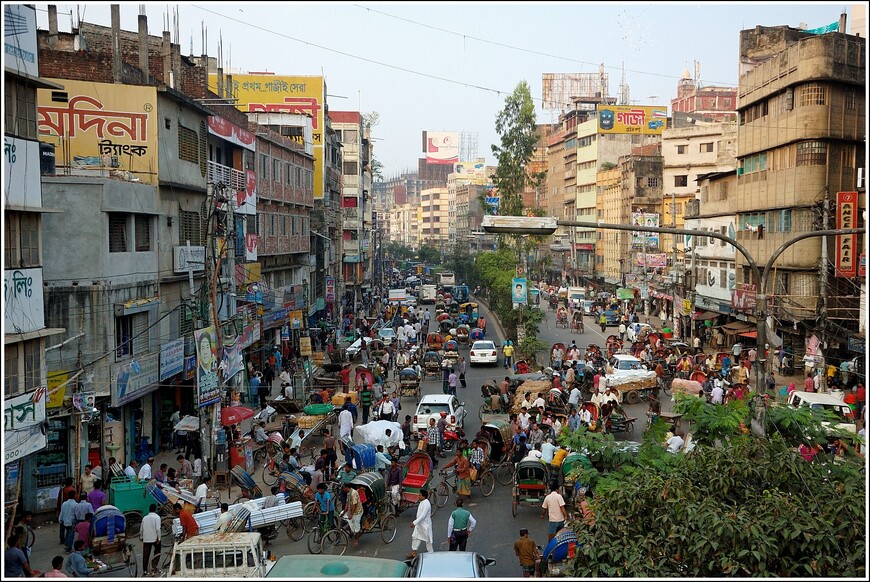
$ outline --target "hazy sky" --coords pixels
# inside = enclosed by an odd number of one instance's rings
[[[609,75],[609,95],[617,96],[624,68],[632,103],[668,106],[684,69],[694,74],[694,61],[699,61],[702,85],[737,86],[739,31],[761,25],[822,26],[836,21],[844,7],[851,18],[850,4],[841,2],[783,3],[645,3],[503,2],[481,3],[427,2],[348,2],[218,3],[197,2],[176,4],[146,3],[150,35],[161,35],[167,7],[178,7],[181,53],[202,54],[202,25],[207,26],[208,54],[216,57],[219,37],[223,39],[224,66],[242,71],[269,71],[286,75],[325,75],[331,110],[377,111],[381,120],[373,131],[375,157],[383,163],[385,177],[416,167],[422,151],[422,130],[476,132],[479,156],[494,164],[490,145],[500,141],[493,125],[506,97],[522,79],[528,82],[538,105],[538,122],[556,122],[555,115],[541,109],[542,73],[594,73],[603,62]],[[110,22],[110,3],[58,4],[60,30],[69,31],[72,18],[107,26]],[[120,3],[122,29],[136,31],[139,3]],[[46,4],[36,4],[39,28],[47,28]]]

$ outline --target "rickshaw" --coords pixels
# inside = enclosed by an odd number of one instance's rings
[[[691,373],[689,379],[697,382],[701,384],[705,382],[707,378],[707,374],[700,370],[696,370]]]
[[[467,315],[471,326],[476,326],[479,318],[479,305],[474,302],[467,302],[460,305],[461,312]]]
[[[456,329],[456,338],[458,342],[464,346],[468,345],[469,341],[470,333],[470,329],[468,325],[464,324],[459,324]]]
[[[130,577],[136,578],[138,574],[138,563],[134,545],[127,541],[126,520],[122,512],[116,507],[112,505],[103,505],[95,511],[91,521],[90,529],[92,557],[88,562],[89,566],[100,566],[93,573],[100,574],[127,569]]]
[[[459,346],[456,340],[451,339],[445,342],[443,348],[443,358],[446,360],[450,360],[454,363],[458,360],[459,356]]]
[[[441,357],[437,352],[429,350],[424,354],[421,365],[424,371],[424,377],[432,376],[439,377],[441,376]]]
[[[426,343],[428,350],[433,351],[441,350],[443,347],[444,339],[442,333],[433,332],[427,333]]]
[[[363,508],[363,515],[361,521],[361,530],[362,534],[380,532],[383,543],[391,543],[396,535],[396,517],[390,511],[384,478],[377,472],[362,473],[349,482],[358,491]],[[343,555],[353,536],[348,522],[344,519],[336,528],[325,531],[320,527],[316,527],[309,535],[308,542],[308,549],[312,554],[321,553],[326,549],[328,554]]]
[[[576,497],[580,490],[586,490],[588,487],[588,483],[582,483],[577,480],[576,469],[592,469],[593,467],[590,461],[586,455],[575,452],[567,455],[564,459],[560,468],[562,475],[562,495],[567,504],[571,504],[575,510],[580,508],[575,507]]]
[[[448,318],[449,319],[444,319],[439,322],[439,330],[442,334],[446,334],[450,332],[451,328],[453,328],[455,324],[454,324],[453,320]]]
[[[727,356],[732,362],[733,367],[734,358],[732,352],[718,352],[715,356],[714,362],[715,370],[718,371],[722,369],[722,362]]]
[[[481,385],[481,394],[483,402],[480,407],[478,413],[479,419],[483,419],[483,414],[500,414],[507,413],[507,407],[501,398],[499,387],[493,383],[485,383]]]
[[[449,313],[455,316],[460,313],[460,306],[459,302],[455,300],[451,300],[448,304],[447,308]]]
[[[415,452],[408,458],[403,467],[403,475],[400,487],[400,497],[398,506],[393,506],[396,515],[409,508],[419,504],[422,499],[421,489],[430,489],[429,485],[432,479],[434,466],[432,460],[426,452]],[[434,514],[437,505],[432,504],[432,513]]]
[[[374,339],[369,342],[368,346],[371,354],[373,357],[378,358],[382,357],[386,349],[384,342],[380,339]]]
[[[559,300],[555,293],[551,292],[549,295],[548,303],[551,311],[556,309],[558,305],[559,301]]]
[[[571,562],[576,555],[578,543],[578,538],[576,533],[571,527],[564,527],[547,543],[542,553],[540,563],[541,577],[560,577],[564,575],[562,570],[564,566]]]
[[[436,317],[436,321],[440,324],[442,321],[451,319],[451,317],[449,313],[445,312],[440,314]]]
[[[585,330],[583,316],[581,311],[575,310],[572,316],[571,329],[573,333],[584,333]]]
[[[470,333],[469,337],[471,342],[483,339],[485,335],[483,329],[479,328],[473,328]]]
[[[469,316],[464,313],[460,312],[456,318],[456,320],[459,324],[463,324],[467,325],[469,322]]]
[[[563,356],[562,360],[564,363],[567,351],[565,344],[560,342],[556,343],[552,344],[550,351],[549,363],[550,367],[554,367],[554,359],[553,355],[557,348],[561,349]]]
[[[530,506],[540,508],[548,492],[548,472],[546,467],[539,459],[522,459],[516,465],[514,473],[514,482],[512,506],[512,515],[516,518],[519,505]]]
[[[441,314],[445,312],[446,310],[446,304],[443,298],[441,298],[436,301],[434,309],[435,309],[436,314]]]
[[[354,385],[356,390],[361,391],[364,382],[369,388],[374,389],[374,375],[372,370],[364,366],[358,366],[355,368]]]
[[[404,368],[398,373],[399,378],[400,396],[403,397],[411,397],[419,399],[421,395],[420,378],[415,369],[411,368]]]
[[[616,352],[622,348],[622,340],[620,340],[618,335],[609,335],[606,340],[606,347],[611,355]]]
[[[561,305],[556,312],[556,323],[557,327],[561,327],[567,329],[569,324],[567,307]]]
[[[479,440],[484,439],[487,443],[489,465],[497,480],[502,485],[507,485],[512,482],[514,474],[514,466],[509,456],[509,451],[512,445],[512,428],[509,421],[503,420],[492,420],[483,424],[476,437]]]
[[[515,374],[525,374],[530,372],[530,366],[528,362],[524,359],[520,359],[515,362],[513,366]]]

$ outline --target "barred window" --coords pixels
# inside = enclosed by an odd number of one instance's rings
[[[135,215],[135,248],[136,252],[147,252],[151,250],[151,217],[148,215]]]
[[[799,103],[800,107],[814,105],[826,105],[826,88],[824,85],[817,83],[810,83],[801,87],[800,92]]]
[[[273,181],[276,183],[280,183],[281,179],[281,161],[276,159],[273,162]]]
[[[25,392],[33,390],[42,385],[41,378],[41,372],[42,368],[41,361],[41,339],[24,342],[24,388]]]
[[[11,397],[23,393],[22,385],[19,380],[19,347],[20,343],[11,343],[5,345],[4,356],[5,369],[4,370],[4,393],[6,397]]]
[[[796,166],[806,166],[825,165],[827,157],[827,144],[823,142],[805,142],[797,144],[797,149]]]
[[[655,188],[659,186],[659,178],[657,177],[648,177],[647,180],[647,186],[651,188]]]
[[[856,110],[856,90],[846,90],[844,102],[845,102],[845,110]]]
[[[199,151],[198,137],[196,132],[179,124],[178,131],[178,153],[179,159],[194,163],[199,163],[199,158],[198,149]]]
[[[129,250],[127,235],[128,223],[128,215],[119,213],[109,213],[109,252],[128,252]]]
[[[4,82],[5,94],[5,132],[22,138],[37,139],[37,116],[36,89],[14,78],[7,77]]]
[[[261,154],[260,156],[261,164],[260,163],[261,169],[260,174],[265,177],[268,173],[268,158],[265,154]]]
[[[184,246],[188,240],[192,246],[202,246],[204,237],[202,235],[203,228],[201,223],[200,214],[195,212],[180,210],[179,244]]]
[[[41,265],[40,252],[40,217],[39,213],[23,212],[15,212],[9,211],[6,216],[5,227],[5,245],[4,254],[7,267],[16,267],[20,268],[35,267]]]

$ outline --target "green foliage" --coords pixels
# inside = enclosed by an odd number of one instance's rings
[[[749,424],[749,413],[748,400],[731,400],[725,405],[711,404],[707,402],[706,398],[678,393],[675,395],[676,403],[673,410],[692,423],[692,437],[698,444],[711,445],[717,442],[726,441],[731,437],[745,434],[744,428]]]
[[[417,254],[419,256],[419,260],[429,265],[436,265],[440,263],[441,259],[441,255],[440,250],[432,246],[424,245],[419,250]]]
[[[854,441],[854,435],[838,429],[835,426],[838,420],[832,412],[822,409],[814,409],[810,407],[797,407],[786,405],[779,404],[767,407],[766,415],[766,426],[768,432],[775,432],[779,434],[788,442],[796,446],[805,443],[821,443],[826,441],[829,436],[837,436],[850,442]]]
[[[729,437],[727,446],[698,446],[692,453],[673,455],[649,440],[635,453],[622,453],[612,436],[582,431],[560,435],[559,441],[586,452],[595,469],[578,470],[582,482],[592,482],[595,494],[591,504],[597,521],[591,526],[577,524],[578,554],[564,572],[570,577],[741,577],[754,576],[849,577],[864,578],[866,549],[865,480],[862,473],[848,463],[806,463],[779,434],[765,440],[742,434]]]
[[[410,259],[417,255],[417,252],[399,243],[393,242],[387,242],[384,246],[384,255],[392,259],[399,260],[405,260]]]
[[[443,258],[444,266],[455,273],[457,283],[471,284],[474,279],[474,272],[473,265],[469,260],[470,253],[469,249],[469,245],[467,241],[457,241]]]

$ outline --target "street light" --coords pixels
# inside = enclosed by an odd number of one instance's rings
[[[767,342],[767,316],[768,310],[766,289],[768,277],[777,258],[790,246],[805,239],[817,237],[866,233],[866,228],[820,230],[800,234],[782,244],[769,258],[762,271],[752,255],[738,242],[732,237],[713,231],[630,225],[558,220],[554,217],[488,216],[483,216],[482,227],[487,232],[516,235],[521,234],[543,235],[552,234],[558,226],[648,232],[716,238],[732,245],[744,258],[749,265],[754,280],[759,282],[759,289],[756,295],[756,349],[763,365],[766,364],[765,353]],[[764,374],[756,373],[756,394],[762,394],[764,390]],[[766,370],[766,365],[760,367]],[[760,430],[764,428],[762,423]]]

